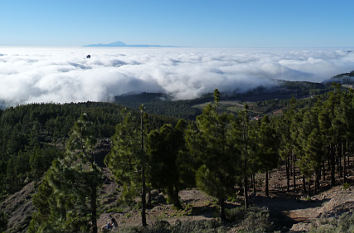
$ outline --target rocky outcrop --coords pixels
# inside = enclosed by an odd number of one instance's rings
[[[32,196],[35,192],[35,188],[34,181],[26,185],[19,191],[11,195],[4,200],[0,207],[6,214],[8,217],[8,228],[6,233],[22,233],[26,232],[28,226],[31,219],[32,214],[34,210],[34,207],[32,203]]]

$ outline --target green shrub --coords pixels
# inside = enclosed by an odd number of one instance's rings
[[[245,218],[240,225],[241,227],[241,231],[239,232],[249,233],[247,232],[258,233],[269,232],[273,232],[273,225],[271,221],[270,220],[270,215],[268,210],[264,208],[252,207],[247,210]]]
[[[203,220],[201,221],[188,221],[181,223],[183,222],[178,221],[171,229],[171,233],[183,233],[187,232],[194,233],[219,233],[226,232],[226,231],[221,225],[221,224],[216,221],[212,220],[213,221]]]
[[[2,232],[6,230],[7,228],[7,224],[8,220],[7,222],[7,217],[5,213],[1,211],[0,212],[0,232]]]
[[[346,182],[346,183],[343,184],[343,188],[344,190],[348,190],[350,188],[350,184]]]
[[[231,222],[236,223],[240,223],[245,217],[245,212],[244,207],[234,207],[236,208],[226,209],[225,208],[226,219]]]
[[[353,211],[342,214],[338,219],[334,218],[329,218],[321,219],[320,222],[321,223],[313,224],[309,232],[312,233],[350,233],[354,232],[354,218]]]

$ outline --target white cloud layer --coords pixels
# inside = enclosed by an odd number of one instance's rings
[[[127,93],[150,92],[163,92],[171,95],[178,99],[187,99],[197,97],[216,88],[223,91],[246,90],[262,85],[274,85],[273,79],[296,80],[305,80],[319,82],[337,74],[354,70],[354,53],[344,49],[203,49],[171,48],[45,48],[0,48],[0,101],[7,106],[21,104],[39,102],[53,102],[58,103],[88,101],[109,101],[115,96]],[[86,58],[87,54],[91,54],[91,59]]]

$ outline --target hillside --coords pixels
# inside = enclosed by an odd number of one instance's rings
[[[221,98],[222,103],[220,104],[226,103],[225,110],[233,112],[238,109],[237,105],[251,102],[255,105],[263,105],[263,108],[257,109],[255,115],[264,113],[270,113],[277,110],[286,105],[292,97],[299,99],[307,98],[325,93],[331,90],[330,86],[319,83],[295,81],[291,81],[277,80],[277,85],[270,87],[261,87],[245,92],[240,92],[222,93]],[[114,102],[137,110],[142,103],[146,106],[147,112],[162,115],[193,120],[198,115],[201,113],[201,108],[214,99],[212,93],[206,94],[198,98],[190,100],[174,100],[171,96],[161,93],[141,93],[139,94],[127,94],[115,97]],[[277,109],[272,105],[278,105]]]
[[[190,116],[192,120],[185,121],[167,116],[144,113],[115,104],[104,103],[54,104],[35,104],[6,109],[0,114],[1,183],[0,224],[7,223],[7,232],[36,232],[43,228],[50,232],[56,231],[87,232],[96,221],[99,229],[104,228],[113,216],[117,222],[120,232],[239,232],[307,231],[327,221],[331,228],[351,224],[353,199],[353,168],[352,137],[354,97],[351,91],[337,87],[330,92],[320,84],[304,83],[297,88],[285,82],[288,89],[309,91],[317,88],[325,92],[316,96],[305,95],[298,99],[267,99],[252,101],[260,93],[281,93],[265,90],[253,91],[249,100],[239,99],[239,95],[222,94],[215,90],[213,102],[210,94],[191,101],[171,101],[168,96],[157,93],[145,93],[137,95],[121,96],[118,100],[133,108],[144,101],[146,110],[151,110],[150,106],[159,106],[156,111],[166,112],[172,111],[170,115]],[[149,227],[145,229],[141,228],[142,203],[140,198],[142,161],[146,162],[146,175],[146,221]],[[197,110],[193,118],[189,113],[188,108]],[[95,215],[91,211],[95,202]]]
[[[273,170],[270,174],[271,196],[267,198],[264,194],[262,177],[265,175],[260,173],[257,178],[259,181],[256,195],[252,194],[251,203],[257,211],[269,211],[269,219],[264,219],[261,221],[270,221],[266,224],[273,224],[273,229],[281,230],[281,232],[300,232],[307,231],[312,228],[321,227],[324,222],[327,222],[327,227],[333,227],[330,222],[348,214],[353,217],[354,199],[354,191],[353,187],[345,188],[341,185],[328,189],[324,186],[324,191],[309,198],[300,194],[291,193],[289,194],[285,193],[286,185],[284,178],[285,168],[283,168]],[[209,226],[220,226],[218,222],[218,209],[215,203],[215,199],[197,189],[187,189],[181,191],[179,195],[185,209],[181,210],[177,210],[170,204],[166,203],[166,196],[155,189],[152,193],[152,207],[148,209],[148,223],[151,227],[157,224],[162,220],[167,222],[171,225],[180,224],[205,223],[205,221],[210,222]],[[97,222],[100,230],[110,221],[110,214],[118,221],[119,229],[123,229],[139,227],[140,223],[140,211],[132,207],[121,205],[116,201],[119,195],[119,186],[114,180],[109,170],[105,168],[105,174],[107,181],[100,191],[100,208],[102,213]],[[1,208],[4,209],[9,216],[9,228],[6,232],[12,233],[19,232],[25,232],[34,210],[31,200],[31,198],[35,191],[35,186],[32,181],[19,191],[10,196],[2,203]],[[242,200],[228,201],[228,206],[231,216],[242,218]],[[244,227],[251,227],[241,220],[229,224],[221,232],[237,232]],[[354,160],[352,160],[350,174],[348,174],[349,183],[354,184]],[[119,232],[115,230],[111,232]]]
[[[6,109],[0,112],[0,183],[0,205],[7,206],[0,209],[8,215],[8,220],[11,228],[15,227],[14,232],[19,232],[19,228],[25,230],[30,220],[33,209],[31,202],[31,197],[41,180],[43,175],[51,165],[52,161],[61,157],[65,152],[65,144],[72,127],[76,120],[83,113],[87,113],[93,123],[93,128],[97,142],[95,157],[98,164],[103,165],[103,157],[109,152],[109,139],[114,133],[116,124],[121,121],[122,112],[125,107],[115,104],[86,102],[88,103],[68,104],[34,104],[15,107]],[[156,127],[160,126],[165,122],[174,122],[174,119],[158,116],[149,116],[149,121],[152,127]],[[138,112],[127,109],[137,116]]]
[[[338,219],[340,216],[348,214],[354,217],[353,213],[354,203],[354,191],[353,187],[346,188],[341,185],[331,188],[324,186],[322,192],[309,198],[304,194],[286,193],[286,180],[281,178],[285,176],[279,176],[280,173],[285,173],[285,167],[273,170],[270,174],[271,193],[270,197],[265,197],[263,186],[265,181],[262,181],[263,173],[258,175],[259,184],[256,190],[256,194],[252,194],[251,201],[253,207],[258,211],[269,211],[269,215],[268,224],[273,224],[272,230],[279,230],[282,232],[302,232],[318,226],[319,222],[323,222],[327,219],[334,218]],[[170,204],[166,203],[166,196],[156,190],[153,191],[153,206],[147,212],[149,226],[153,226],[157,224],[162,220],[167,222],[171,225],[183,223],[188,224],[194,222],[213,221],[218,222],[218,209],[214,198],[197,189],[186,189],[179,193],[180,198],[185,208],[184,210],[177,210]],[[120,229],[139,227],[140,223],[140,214],[138,210],[129,208],[121,209],[116,207],[110,209],[99,218],[99,226],[102,228],[110,220],[109,215],[112,215],[117,220]],[[234,214],[241,219],[227,225],[223,232],[237,232],[248,223],[242,221],[242,199],[235,201],[228,201],[227,205],[229,209],[230,217]],[[354,161],[353,159],[349,179],[349,183],[354,184]],[[108,187],[114,184],[108,184]],[[257,219],[261,221],[265,219]]]
[[[323,82],[325,84],[332,83],[349,84],[354,84],[354,71],[352,71],[348,73],[339,74],[331,78],[330,79]]]

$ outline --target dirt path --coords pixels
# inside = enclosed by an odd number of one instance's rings
[[[292,226],[291,230],[295,232],[300,232],[306,230],[308,230],[312,222],[314,222],[322,217],[334,217],[339,215],[344,212],[352,210],[354,207],[354,190],[350,189],[344,190],[342,186],[337,186],[333,188],[320,194],[316,195],[312,197],[310,202],[322,202],[321,206],[310,207],[301,209],[291,210],[287,213],[287,216],[297,222],[299,222]]]

